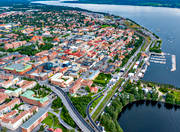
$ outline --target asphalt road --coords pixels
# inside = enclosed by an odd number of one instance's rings
[[[91,124],[96,130],[96,131],[101,132],[101,130],[99,128],[92,119],[90,113],[89,115],[89,110],[93,102],[102,96],[104,95],[102,94],[101,94],[89,103],[86,109],[86,113],[87,117]]]
[[[74,121],[83,132],[95,132],[95,131],[84,119],[74,106],[65,92],[60,88],[56,86],[48,85],[48,87],[50,87],[53,91],[55,93],[60,97],[63,103],[67,109],[70,115]]]
[[[125,65],[124,67],[126,70],[127,66],[128,68],[124,73],[122,76],[125,77],[128,72],[132,66],[134,64],[135,60],[133,60],[137,55],[140,51],[142,46],[143,45],[145,40],[143,40],[142,44],[138,49],[128,61]],[[93,126],[95,128],[98,130],[99,130],[99,129],[92,119],[90,113],[89,114],[89,109],[94,101],[101,97],[102,95],[102,93],[100,93],[97,97],[88,104],[86,111],[87,117],[90,122]],[[124,83],[122,84],[121,84],[120,88],[122,88],[125,83]],[[124,80],[126,81],[129,79]],[[106,93],[105,97],[107,95]],[[149,49],[149,46],[148,47]]]

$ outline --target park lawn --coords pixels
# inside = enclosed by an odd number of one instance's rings
[[[90,96],[83,96],[79,97],[71,97],[71,100],[73,104],[81,115],[85,118],[86,116],[86,109],[88,105],[92,99],[92,97]]]
[[[24,29],[24,27],[22,27],[12,30],[16,32]]]
[[[111,74],[107,74],[101,73],[92,81],[96,84],[99,85],[106,86],[106,85],[112,77]]]
[[[172,94],[175,98],[176,99],[179,101],[180,101],[180,90],[178,90],[167,88],[159,88],[159,91],[163,93],[164,94],[168,93],[168,92]]]
[[[66,34],[66,35],[61,36],[64,38],[65,38],[69,36],[70,36],[70,34]]]
[[[48,117],[47,117],[41,122],[44,123],[49,126],[49,127],[54,129],[58,128],[62,128],[61,129],[64,131],[62,132],[67,131],[66,128],[63,127],[59,122],[58,118],[53,114],[49,112],[48,113]],[[53,124],[53,122],[54,122],[54,123]],[[52,125],[53,125],[53,126],[52,127]]]
[[[103,28],[110,27],[110,25],[102,25],[101,27]]]
[[[119,79],[119,80],[108,93],[104,100],[102,102],[92,116],[92,119],[95,120],[97,119],[97,117],[101,111],[106,105],[107,101],[108,103],[109,101],[115,93],[117,89],[117,87],[121,82],[122,84],[122,80],[124,79]]]
[[[149,37],[145,37],[145,40],[142,47],[141,46],[141,51],[145,51],[145,50],[150,43],[151,42],[151,38]],[[146,44],[147,42],[147,46]]]
[[[127,21],[125,21],[125,25],[126,25],[131,28],[136,29],[140,28],[140,26],[134,23]]]
[[[171,92],[175,98],[179,101],[180,101],[180,90],[172,90]]]
[[[61,110],[54,110],[55,113],[56,111],[57,115],[60,111]]]
[[[44,123],[50,127],[53,125],[53,120],[51,116],[50,117],[50,113],[48,113],[48,117],[47,117],[41,122]]]
[[[102,95],[101,97],[94,101],[91,106],[94,108],[95,108],[95,107],[103,97]]]

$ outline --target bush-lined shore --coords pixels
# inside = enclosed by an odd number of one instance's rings
[[[130,81],[126,83],[123,90],[116,98],[111,101],[111,105],[106,107],[104,112],[103,112],[99,118],[99,119],[101,123],[105,128],[106,131],[121,132],[123,131],[118,122],[117,121],[121,113],[128,104],[131,104],[137,102],[141,102],[148,101],[155,104],[160,102],[164,104],[166,108],[174,108],[172,107],[179,108],[180,106],[180,99],[176,96],[174,96],[179,94],[175,93],[177,94],[173,93],[176,92],[180,93],[180,90],[174,86],[173,85],[156,83],[154,82],[139,81],[136,83],[131,83]],[[148,91],[145,91],[146,88],[150,89],[152,89],[147,92]]]

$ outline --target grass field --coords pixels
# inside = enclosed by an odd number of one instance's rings
[[[41,122],[44,123],[49,126],[49,127],[54,129],[58,128],[62,128],[61,129],[64,131],[62,132],[67,131],[66,128],[63,127],[59,122],[58,118],[53,114],[49,112],[48,113],[48,117],[47,117]]]
[[[104,100],[102,102],[92,116],[92,119],[95,120],[97,119],[97,117],[102,110],[105,106],[106,104],[111,98],[115,93],[117,89],[117,86],[121,83],[123,79],[120,79],[113,87],[108,93]]]
[[[172,90],[171,92],[175,98],[179,101],[180,101],[180,90]]]
[[[105,86],[106,86],[106,85],[112,77],[111,74],[107,74],[101,73],[93,80],[94,84]]]
[[[91,107],[95,108],[96,106],[103,97],[102,95],[101,97],[96,100],[92,103]],[[89,113],[91,113],[93,109],[88,110],[91,112]]]
[[[174,99],[178,99],[176,100],[180,101],[180,90],[173,89],[167,88],[159,88],[159,91],[163,93],[163,94],[170,93],[176,98]]]

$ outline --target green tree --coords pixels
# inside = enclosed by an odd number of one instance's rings
[[[57,109],[63,106],[61,99],[58,97],[52,102],[52,106],[50,106],[54,109]]]
[[[65,107],[64,105],[62,108],[61,115],[61,117],[66,123],[75,128],[76,126],[75,122],[73,120],[69,114],[66,108]]]
[[[7,132],[7,128],[6,127],[2,127],[1,132]]]
[[[71,100],[74,105],[80,114],[84,117],[86,117],[86,109],[88,104],[92,99],[92,97],[90,96],[83,96],[79,97],[71,97]]]
[[[88,92],[90,92],[90,88],[87,86],[86,85],[85,90]]]
[[[157,101],[158,99],[158,92],[153,92],[152,95],[152,99],[153,101]]]
[[[122,129],[116,119],[115,123],[116,129],[117,132],[123,132],[123,129]]]
[[[165,101],[166,101],[166,103],[174,104],[175,100],[175,98],[172,94],[168,93],[167,93]]]
[[[44,127],[45,126],[41,125],[39,131],[44,131]]]
[[[151,100],[151,94],[148,92],[146,96],[147,98],[147,100]]]
[[[111,120],[108,121],[107,131],[109,131],[116,132],[116,128],[114,122]]]
[[[133,94],[130,94],[129,97],[129,102],[133,102],[135,98]]]

